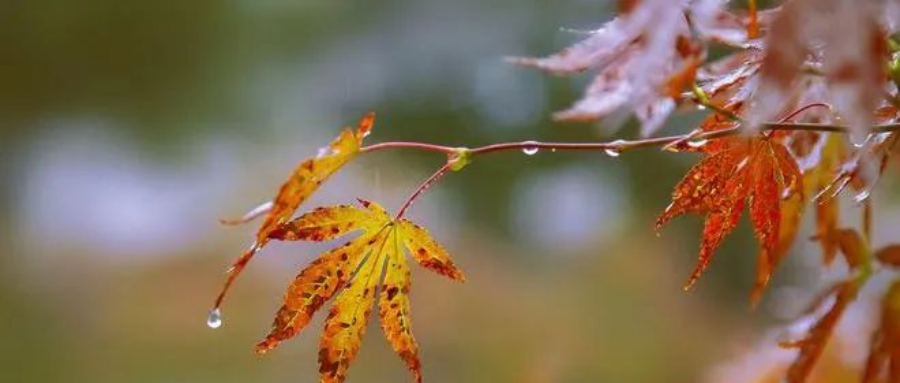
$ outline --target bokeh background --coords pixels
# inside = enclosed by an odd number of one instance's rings
[[[264,335],[291,276],[327,247],[300,243],[274,244],[258,257],[239,281],[224,309],[224,327],[207,329],[205,317],[230,262],[253,239],[254,225],[235,228],[219,226],[216,218],[235,216],[271,197],[293,166],[371,109],[379,113],[372,141],[409,140],[471,146],[507,140],[599,140],[612,138],[612,129],[596,124],[554,124],[549,115],[576,100],[589,76],[562,79],[504,63],[503,56],[553,53],[611,17],[615,4],[596,0],[359,0],[29,1],[9,0],[0,5],[0,245],[0,382],[313,382],[321,316],[302,334],[262,359],[252,354],[252,345]],[[599,153],[503,153],[479,160],[463,172],[448,176],[416,203],[410,216],[433,231],[468,275],[468,283],[456,284],[417,268],[413,274],[413,319],[428,382],[702,382],[711,367],[726,362],[748,348],[767,326],[781,324],[797,312],[820,279],[814,244],[800,240],[759,309],[751,312],[748,302],[756,250],[746,222],[727,242],[694,293],[680,290],[695,260],[701,220],[692,217],[675,221],[657,238],[652,229],[653,217],[667,205],[671,188],[697,158],[649,149],[612,158]],[[306,206],[348,202],[357,197],[376,200],[393,209],[444,160],[436,154],[395,151],[362,156],[325,186]],[[403,363],[391,352],[374,319],[356,364],[350,370],[350,382],[409,382]],[[896,237],[900,216],[895,179],[888,177],[876,193],[876,244]],[[670,121],[667,132],[688,131],[702,115],[689,111]],[[629,122],[615,137],[634,137],[637,129]],[[860,209],[848,205],[844,216],[855,218]]]

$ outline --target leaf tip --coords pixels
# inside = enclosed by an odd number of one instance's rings
[[[254,352],[257,356],[262,357],[266,355],[269,350],[269,349],[263,346],[259,345],[258,345],[254,347]]]
[[[688,279],[684,286],[682,287],[683,291],[688,292],[692,291],[695,287],[703,271],[698,267],[691,275]]]
[[[357,139],[361,141],[362,139],[366,137],[370,134],[373,127],[376,114],[375,111],[369,111],[365,114],[364,114],[357,126]]]

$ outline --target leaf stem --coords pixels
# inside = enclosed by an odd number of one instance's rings
[[[754,39],[759,38],[760,34],[760,26],[758,20],[757,4],[756,0],[748,0],[748,7],[749,19],[747,27],[747,37],[750,39]]]
[[[395,220],[403,217],[403,216],[410,207],[416,198],[417,198],[426,190],[436,182],[452,168],[453,160],[449,160],[433,174],[416,188],[412,194],[407,199],[400,209],[395,217]]]
[[[694,97],[694,101],[698,104],[713,111],[730,120],[738,123],[742,122],[740,118],[732,112],[717,105],[711,101],[705,91],[696,83],[692,84],[691,92]]]

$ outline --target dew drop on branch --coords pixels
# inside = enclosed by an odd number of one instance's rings
[[[533,141],[526,141],[522,150],[522,152],[526,155],[530,156],[534,155],[538,153],[539,149],[537,146],[537,142]]]
[[[611,142],[609,147],[603,150],[605,154],[611,157],[619,157],[621,154],[623,146],[627,141],[621,140],[616,140]]]
[[[207,326],[213,329],[216,329],[222,326],[223,322],[220,308],[216,308],[211,310],[208,317],[206,322]]]

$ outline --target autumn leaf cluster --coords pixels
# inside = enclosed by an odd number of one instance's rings
[[[900,5],[896,1],[792,0],[771,9],[758,9],[755,0],[739,9],[722,0],[620,0],[620,14],[574,45],[546,58],[515,57],[508,61],[565,76],[591,72],[594,77],[581,99],[554,116],[560,121],[597,121],[615,126],[634,117],[643,138],[597,143],[508,143],[469,148],[405,142],[362,145],[372,128],[374,115],[366,115],[355,129],[346,129],[316,156],[300,163],[272,200],[229,224],[243,223],[265,215],[252,246],[236,260],[216,304],[217,310],[229,288],[247,263],[271,241],[329,241],[360,231],[350,242],[324,253],[302,270],[289,287],[268,336],[256,346],[261,355],[301,332],[320,308],[333,299],[320,343],[319,361],[321,382],[342,382],[358,351],[375,302],[384,334],[418,382],[423,378],[410,320],[408,255],[421,266],[460,282],[464,278],[444,249],[425,230],[403,217],[411,202],[447,172],[463,170],[477,156],[496,151],[546,148],[559,149],[597,149],[618,154],[625,150],[658,145],[671,152],[700,157],[675,186],[670,204],[660,214],[655,224],[658,231],[679,215],[694,214],[704,217],[697,264],[685,285],[692,288],[711,264],[718,249],[738,225],[746,209],[758,247],[755,284],[749,296],[753,305],[761,299],[771,278],[798,239],[809,238],[819,244],[823,269],[842,259],[848,274],[821,294],[805,314],[808,329],[802,338],[771,345],[796,350],[791,361],[769,369],[757,381],[807,382],[820,360],[830,360],[826,351],[835,328],[873,275],[889,275],[900,265],[900,245],[872,246],[871,241],[873,205],[871,191],[887,168],[898,141],[897,125],[900,118],[900,41],[893,39],[900,23]],[[301,204],[336,171],[363,152],[396,148],[413,148],[446,154],[447,162],[412,195],[393,217],[375,202],[360,200],[361,207],[342,205],[317,208],[295,217]],[[871,335],[869,359],[856,375],[864,382],[900,381],[900,282],[899,278],[883,294],[879,326]],[[709,113],[695,130],[668,137],[657,136],[671,114],[700,108]],[[849,194],[861,213],[858,219],[840,216],[842,195]],[[800,234],[803,217],[812,215],[814,233]]]

